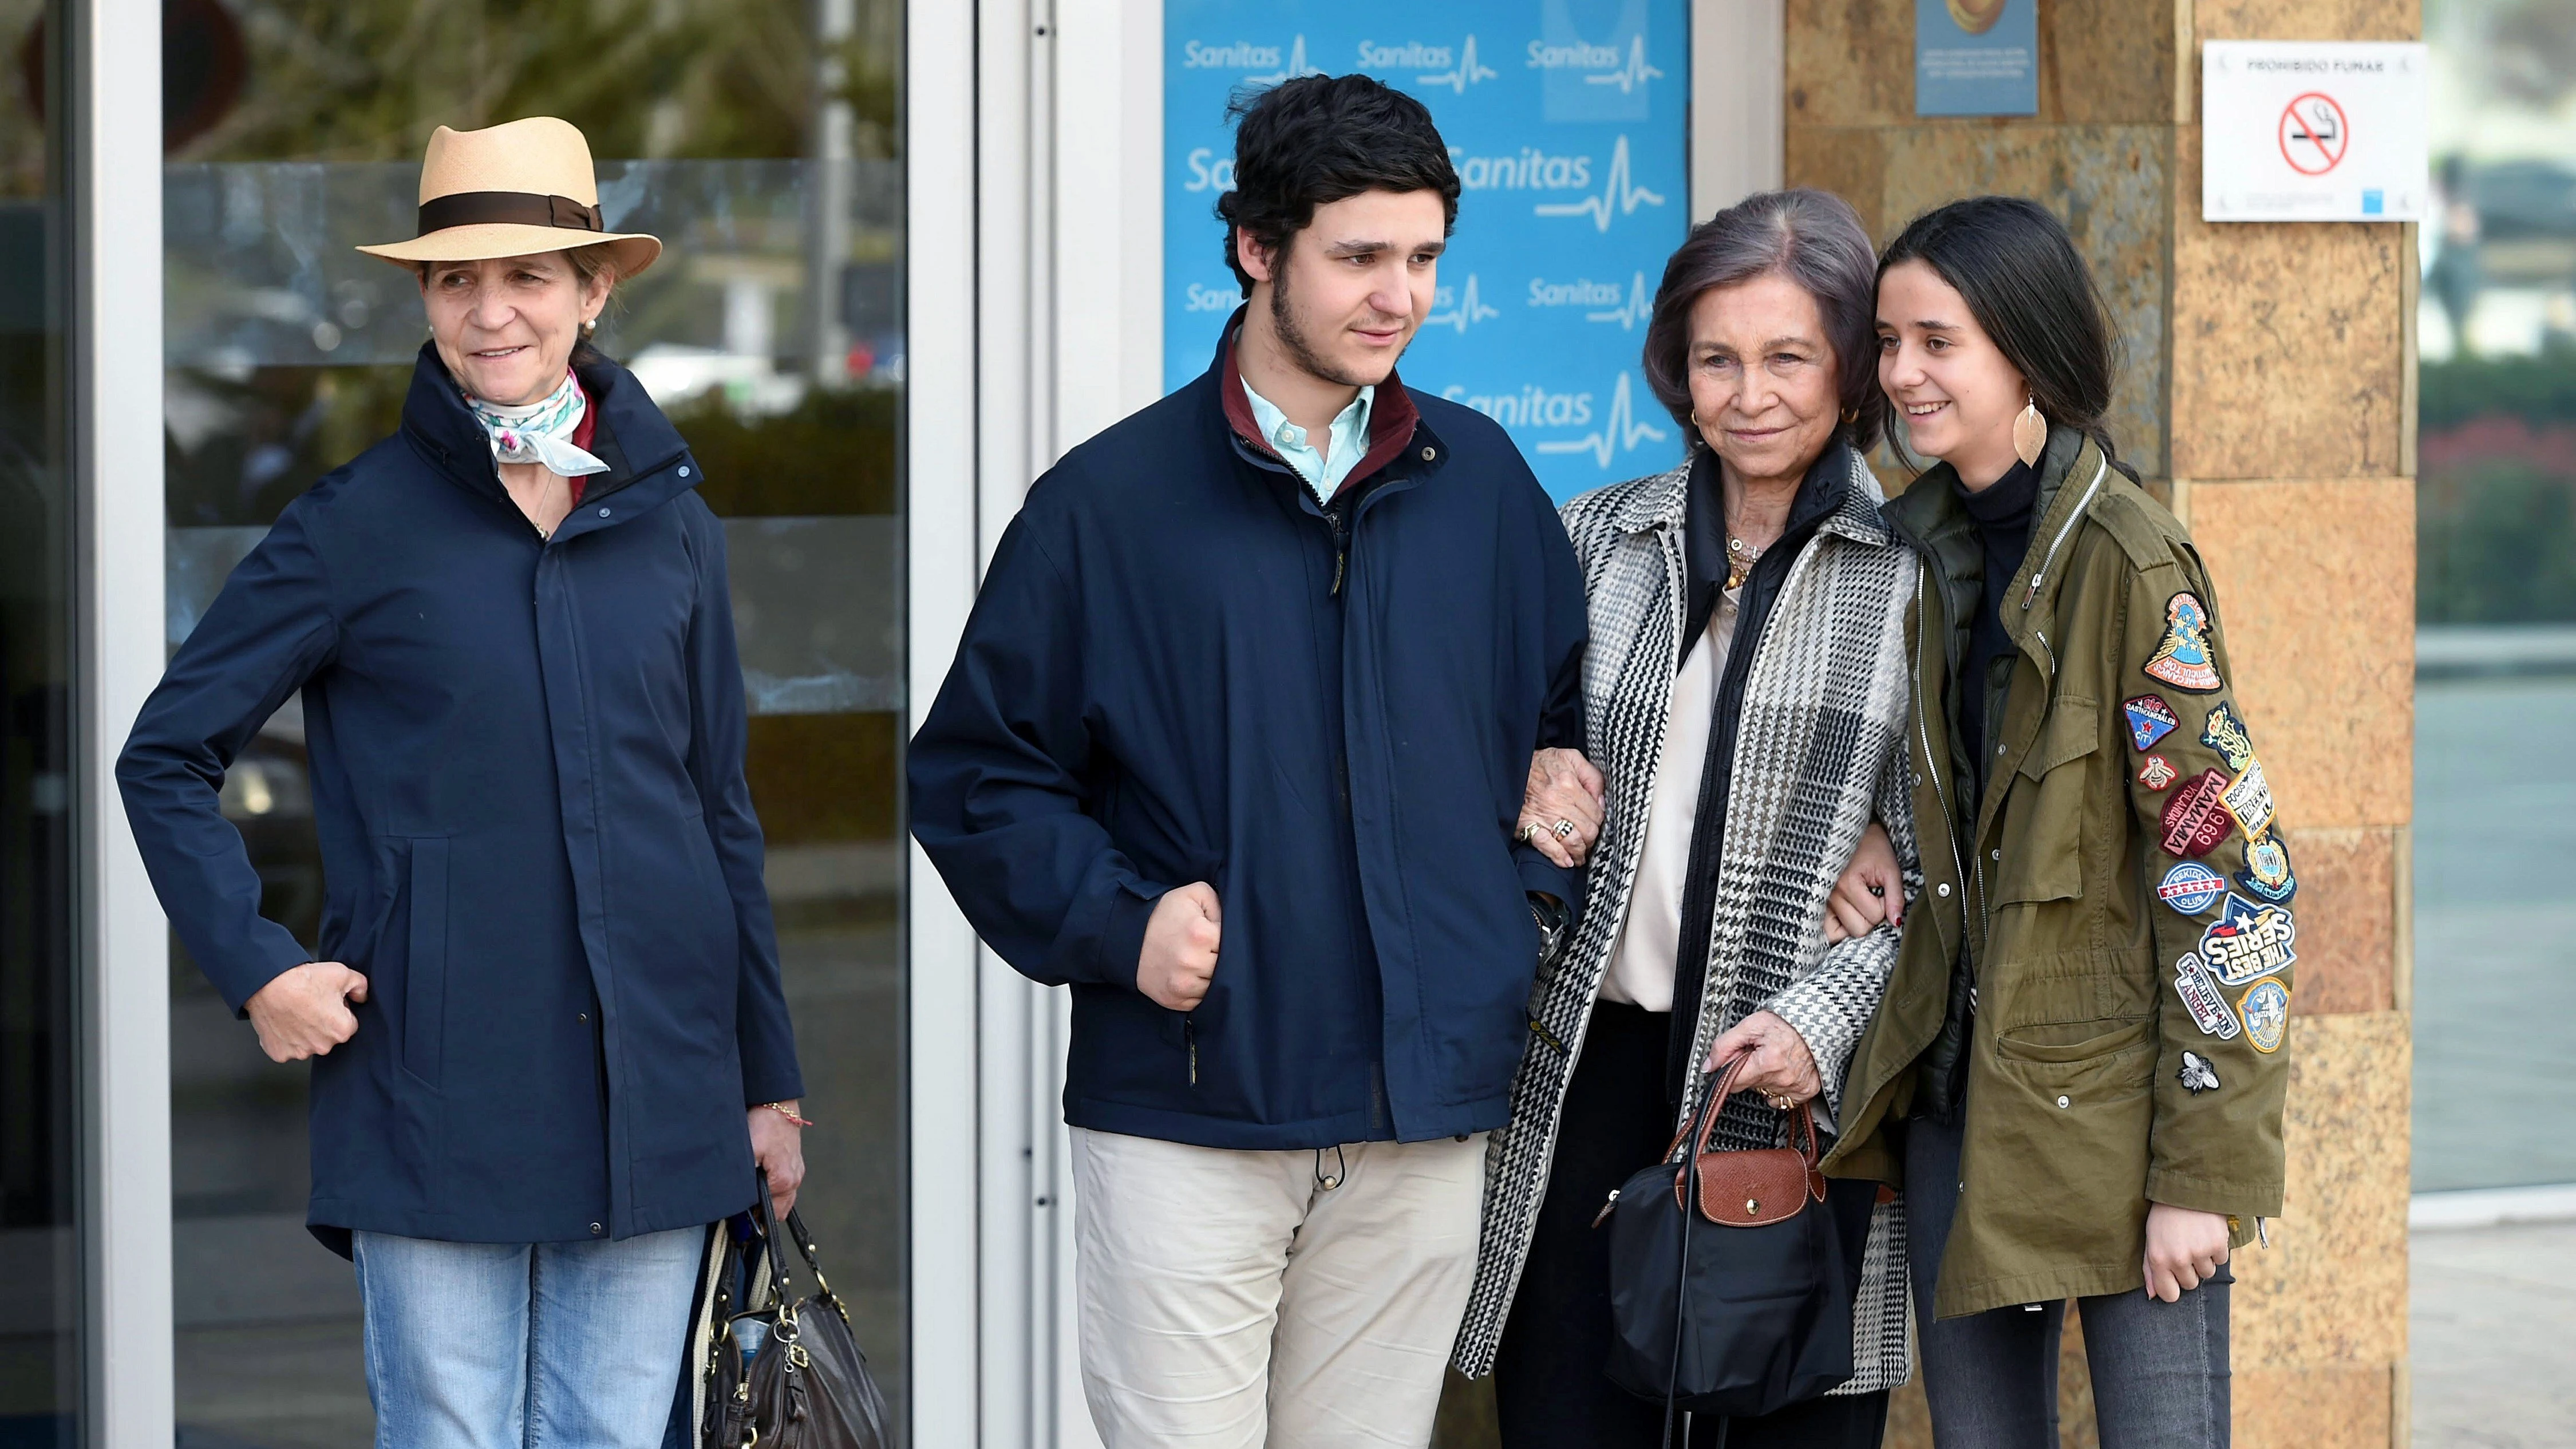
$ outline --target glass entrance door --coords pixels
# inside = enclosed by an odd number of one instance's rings
[[[902,10],[895,0],[597,0],[535,7],[484,0],[171,0],[165,177],[169,640],[174,648],[286,502],[392,428],[426,326],[414,281],[350,246],[412,233],[418,158],[429,133],[548,113],[582,126],[596,157],[609,227],[658,234],[668,249],[653,270],[622,289],[597,339],[669,412],[706,469],[702,496],[724,518],[750,711],[749,781],[769,839],[767,874],[808,1091],[806,1217],[891,1400],[904,1405],[906,1328],[899,808],[903,491],[896,432],[905,374],[899,106]],[[171,982],[178,1407],[182,1445],[324,1448],[368,1442],[357,1301],[348,1265],[306,1235],[305,1069],[271,1065],[174,941]],[[298,705],[288,703],[231,768],[222,800],[263,874],[266,912],[311,944],[323,894]]]
[[[65,209],[63,191],[61,5],[0,0],[0,38],[16,63],[0,94],[0,1447],[75,1444],[82,1387],[78,1333],[81,1278],[73,1224],[77,1134],[74,1080],[75,879],[72,831],[72,499],[67,458]]]

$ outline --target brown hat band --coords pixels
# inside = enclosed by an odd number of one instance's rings
[[[605,230],[599,209],[564,196],[510,191],[457,192],[427,200],[418,207],[419,234],[424,235],[452,227],[481,224],[515,224],[597,232]]]

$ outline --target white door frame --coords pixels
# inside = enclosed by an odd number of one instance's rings
[[[1162,2],[1149,0],[909,0],[907,29],[909,718],[915,724],[943,680],[983,570],[1031,481],[1073,445],[1162,393]],[[916,846],[908,879],[913,1440],[920,1445],[1091,1449],[1099,1443],[1083,1406],[1076,1364],[1069,1169],[1059,1103],[1069,1010],[1065,993],[1033,986],[981,945]],[[1692,212],[1695,218],[1781,180],[1782,0],[1693,0]]]

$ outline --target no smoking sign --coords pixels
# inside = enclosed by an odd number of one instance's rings
[[[2282,112],[2280,123],[2280,144],[2283,157],[2293,169],[2304,175],[2317,176],[2331,171],[2343,158],[2349,146],[2349,127],[2341,107],[2329,95],[2312,91],[2295,98]]]
[[[2429,185],[2425,46],[2411,43],[2210,41],[2203,45],[2203,216],[2208,221],[2420,221],[2428,219]]]

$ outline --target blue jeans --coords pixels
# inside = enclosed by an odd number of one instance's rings
[[[366,1374],[377,1421],[376,1449],[659,1449],[671,1411],[706,1232],[689,1227],[615,1241],[520,1244],[453,1243],[362,1232],[354,1234],[354,1261],[363,1302]]]
[[[2065,1303],[2007,1307],[1945,1320],[1933,1317],[1934,1288],[1958,1193],[1962,1128],[1919,1117],[1908,1124],[1906,1169],[1909,1246],[1923,1374],[1935,1443],[1941,1449],[2058,1449],[2057,1369]],[[2106,1449],[2226,1449],[2231,1435],[2228,1324],[2229,1268],[2167,1305],[2138,1290],[2078,1299],[2101,1445]]]

